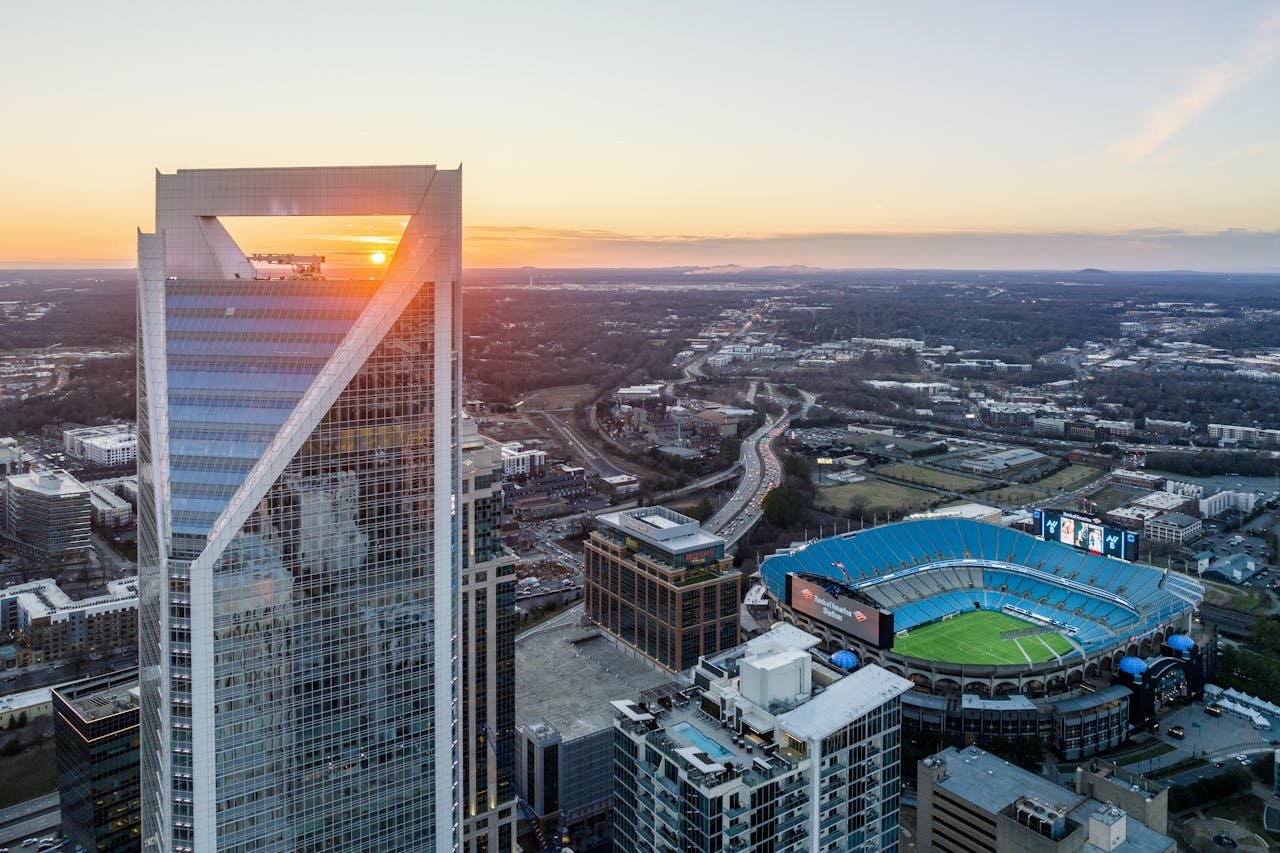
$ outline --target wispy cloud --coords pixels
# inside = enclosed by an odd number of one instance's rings
[[[1240,53],[1212,66],[1199,69],[1192,73],[1187,86],[1173,97],[1148,112],[1141,132],[1115,144],[1112,151],[1130,164],[1143,159],[1185,128],[1200,114],[1221,99],[1261,74],[1280,59],[1280,12],[1270,16]]]

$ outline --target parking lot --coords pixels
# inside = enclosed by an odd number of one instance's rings
[[[1277,512],[1271,509],[1251,521],[1241,530],[1232,530],[1220,523],[1206,522],[1205,535],[1188,547],[1194,552],[1212,551],[1214,562],[1237,555],[1243,555],[1256,561],[1258,572],[1240,586],[1258,589],[1268,587],[1274,591],[1280,589],[1280,575],[1275,566],[1268,563],[1267,533],[1277,522]]]
[[[1251,763],[1270,760],[1277,746],[1272,741],[1280,741],[1280,720],[1271,720],[1273,729],[1258,731],[1248,720],[1226,713],[1217,718],[1205,713],[1203,704],[1197,703],[1168,713],[1161,717],[1158,738],[1177,748],[1180,755],[1169,754],[1161,764],[1168,766],[1185,758],[1200,757],[1211,763],[1204,766],[1181,772],[1164,780],[1168,784],[1187,784],[1215,775],[1232,766],[1243,766],[1238,756],[1243,756]],[[1170,733],[1170,728],[1180,725],[1185,732],[1185,738],[1175,738]],[[1147,768],[1132,768],[1144,772]]]

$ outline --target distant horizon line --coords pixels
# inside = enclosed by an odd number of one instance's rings
[[[533,266],[463,266],[464,271],[488,272],[563,271],[628,271],[675,272],[706,271],[708,275],[762,272],[788,273],[795,275],[814,273],[888,272],[1000,272],[1101,274],[1259,275],[1280,275],[1280,267],[1203,269],[1193,268],[1082,267],[978,266],[889,266],[885,265],[837,267],[815,266],[803,264],[780,264],[749,266],[727,263],[723,264],[641,266],[637,265]],[[135,271],[137,264],[120,261],[94,260],[81,262],[0,262],[0,272],[42,272]]]

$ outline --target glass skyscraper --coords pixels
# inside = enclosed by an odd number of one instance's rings
[[[479,434],[472,420],[461,420],[460,529],[461,573],[461,681],[463,685],[459,729],[462,743],[463,853],[513,853],[518,850],[516,835],[517,814],[509,772],[513,772],[515,732],[514,658],[516,566],[519,558],[503,545],[501,533],[502,469],[500,444]]]
[[[457,647],[457,500],[459,349],[460,171],[408,166],[305,169],[185,170],[157,177],[156,232],[139,235],[139,517],[142,810],[145,851],[449,851],[458,845]],[[218,216],[357,215],[404,214],[406,229],[384,278],[328,279],[313,258],[293,265],[291,273],[262,275],[217,220]]]

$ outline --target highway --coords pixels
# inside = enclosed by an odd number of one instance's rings
[[[60,832],[61,826],[60,799],[58,793],[54,792],[0,810],[0,847],[16,850],[33,851],[33,846],[22,847],[22,841],[33,837],[37,838],[55,836]]]
[[[726,503],[703,526],[733,544],[753,526],[760,516],[760,505],[764,497],[780,480],[780,464],[772,449],[772,441],[785,430],[790,421],[789,416],[777,419],[769,419],[743,442],[739,461],[743,474],[741,481]]]
[[[743,443],[739,463],[744,474],[732,496],[703,526],[726,540],[731,547],[754,526],[761,516],[761,503],[766,494],[781,482],[780,463],[772,447],[773,441],[788,428],[792,419],[788,414],[777,418],[771,417]],[[804,402],[797,416],[805,417],[816,401],[816,395],[797,389]],[[777,390],[766,383],[766,393],[775,394]],[[788,401],[774,396],[775,401],[787,406]]]

